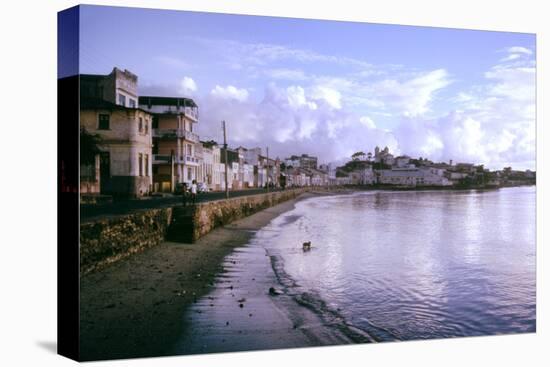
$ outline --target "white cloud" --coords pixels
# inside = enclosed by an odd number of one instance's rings
[[[533,54],[531,53],[533,52],[529,49],[524,47],[517,46],[514,46],[507,49],[507,52],[512,53],[521,53],[529,55]]]
[[[377,83],[372,86],[371,98],[379,101],[382,105],[396,109],[406,116],[418,116],[424,114],[430,110],[430,103],[433,99],[435,93],[451,83],[447,71],[443,69],[439,69],[423,73],[404,81],[400,81],[393,79],[387,79]]]
[[[362,124],[368,128],[370,129],[374,129],[376,128],[376,124],[374,122],[370,117],[366,116],[362,116],[359,120],[361,124]]]
[[[214,89],[212,89],[211,94],[212,96],[223,99],[230,99],[238,101],[243,102],[247,100],[249,95],[248,91],[245,88],[241,89],[234,86],[230,85],[223,87],[216,85]]]
[[[501,63],[492,67],[484,74],[485,82],[471,87],[469,91],[461,91],[450,101],[458,104],[459,109],[451,110],[448,115],[435,119],[427,119],[420,116],[412,116],[403,119],[395,132],[401,149],[413,155],[427,154],[431,159],[446,161],[452,158],[455,162],[462,161],[485,164],[488,168],[499,169],[508,165],[519,169],[534,168],[535,155],[535,68],[528,59],[519,64]]]
[[[510,54],[500,60],[502,62],[512,61],[520,58],[521,56],[521,54],[515,53],[511,54]]]
[[[291,86],[286,89],[288,103],[292,108],[297,109],[302,107],[306,107],[312,110],[317,109],[317,104],[311,101],[308,101],[305,95],[305,89],[299,86]]]
[[[180,84],[180,88],[179,90],[180,94],[185,95],[191,95],[195,92],[197,91],[197,86],[195,82],[191,77],[186,76],[181,80]]]
[[[314,86],[311,90],[311,98],[318,100],[321,100],[328,104],[331,108],[336,109],[341,109],[342,107],[341,101],[342,95],[338,90],[325,86]]]

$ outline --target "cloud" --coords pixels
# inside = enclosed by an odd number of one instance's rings
[[[521,56],[521,54],[515,53],[513,54],[509,54],[509,55],[505,57],[500,60],[501,62],[505,62],[515,60],[520,58]]]
[[[301,81],[306,79],[306,75],[302,70],[292,69],[287,69],[283,68],[281,69],[270,69],[265,71],[267,76],[273,79],[278,79],[296,81]]]
[[[190,95],[195,94],[193,93],[197,91],[197,86],[195,82],[191,77],[185,76],[180,82],[180,88],[179,90],[180,94],[185,95]]]
[[[220,120],[226,120],[228,129],[228,138],[230,146],[243,145],[249,147],[262,146],[270,146],[270,154],[283,158],[298,153],[307,153],[319,156],[320,162],[328,162],[346,158],[356,151],[382,144],[398,149],[397,142],[390,132],[377,129],[375,125],[344,109],[337,110],[328,103],[317,103],[311,95],[311,91],[299,85],[284,87],[271,83],[265,87],[262,98],[258,102],[250,100],[239,101],[221,98],[210,94],[198,100],[201,111],[201,119],[197,127],[202,139],[212,139],[220,141]]]
[[[297,86],[291,86],[286,89],[286,95],[288,102],[289,106],[294,109],[298,109],[304,107],[306,107],[313,110],[317,109],[317,105],[313,102],[306,99],[305,92],[304,88]]]
[[[461,91],[450,101],[455,105],[447,114],[437,118],[428,119],[423,116],[404,116],[394,133],[401,149],[411,155],[427,155],[430,159],[445,161],[452,159],[456,162],[461,161],[484,164],[488,167],[494,169],[510,166],[520,169],[534,168],[535,156],[535,68],[529,59],[519,64],[500,63],[492,67],[484,73],[484,83],[473,86],[467,91]]]
[[[218,50],[217,54],[224,59],[226,63],[243,65],[242,63],[262,66],[279,61],[293,61],[301,63],[325,63],[358,68],[364,71],[372,69],[373,65],[364,60],[348,57],[324,54],[311,50],[291,47],[284,45],[268,43],[249,43],[226,39],[213,39],[209,38],[188,36],[184,38],[188,41],[196,43],[213,50]]]
[[[188,69],[192,66],[191,65],[182,59],[169,56],[155,56],[154,60],[162,64],[162,65],[180,69]]]
[[[393,153],[425,157],[438,161],[461,161],[485,164],[492,169],[510,165],[517,168],[533,168],[535,157],[535,63],[532,49],[517,46],[497,51],[506,52],[499,62],[482,73],[475,83],[464,80],[454,83],[453,70],[442,68],[423,70],[411,69],[404,66],[370,65],[364,60],[331,55],[275,44],[246,43],[223,40],[200,40],[220,56],[220,63],[231,84],[216,85],[203,96],[196,96],[202,115],[198,127],[201,138],[220,140],[220,120],[226,120],[228,125],[228,138],[231,146],[270,146],[270,152],[281,157],[299,153],[317,154],[321,162],[341,160],[359,150],[369,152],[376,146],[388,146]],[[255,85],[254,89],[239,88],[240,79],[231,79],[231,68],[239,68],[238,75]],[[331,74],[322,74],[329,69]]]
[[[447,71],[443,69],[439,69],[428,72],[421,73],[411,78],[403,81],[399,81],[395,79],[386,79],[372,85],[370,95],[371,104],[376,103],[387,108],[395,109],[405,116],[418,116],[427,113],[430,109],[430,103],[433,99],[436,92],[449,85],[451,82]]]
[[[238,101],[243,102],[247,100],[249,95],[248,91],[245,89],[240,89],[234,86],[230,85],[223,87],[217,85],[212,89],[211,94],[212,96],[223,99],[230,99]]]
[[[520,53],[530,55],[533,53],[530,49],[523,47],[518,46],[514,46],[507,49],[507,52],[510,53]]]
[[[370,117],[366,116],[362,116],[359,120],[359,122],[365,126],[370,129],[374,129],[376,128],[376,124],[374,122]]]
[[[341,109],[342,107],[341,101],[342,95],[338,90],[325,86],[318,86],[313,87],[311,91],[311,97],[314,99],[324,101],[330,108],[337,109]]]

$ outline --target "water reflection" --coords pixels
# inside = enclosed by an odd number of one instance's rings
[[[285,269],[304,289],[319,292],[328,303],[337,307],[349,321],[366,330],[376,325],[401,339],[409,339],[535,331],[535,187],[524,187],[482,192],[369,192],[345,196],[317,198],[301,202],[269,229],[278,231],[277,235],[262,242],[262,246],[284,259]],[[314,249],[306,254],[295,249],[304,241],[312,241]],[[296,220],[284,220],[285,216],[293,216]]]

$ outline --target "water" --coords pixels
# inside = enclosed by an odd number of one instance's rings
[[[489,191],[360,192],[348,195],[315,197],[297,202],[295,209],[281,215],[255,234],[250,244],[225,258],[226,271],[220,275],[211,293],[196,304],[185,315],[188,331],[179,342],[175,352],[186,353],[278,348],[374,341],[404,340],[530,332],[535,332],[536,299],[535,222],[535,187],[520,187]],[[275,297],[269,296],[267,288],[275,286],[281,294]],[[302,251],[302,242],[311,241],[312,250]],[[241,309],[236,300],[245,297],[250,301]]]

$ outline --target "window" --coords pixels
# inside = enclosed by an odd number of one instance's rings
[[[145,154],[145,176],[149,176],[149,155],[147,154]]]
[[[119,94],[118,97],[118,104],[124,106],[126,106],[126,96],[125,96],[121,94]]]
[[[188,167],[187,172],[188,180],[192,180],[192,168],[190,167]]]
[[[149,127],[147,118],[145,121],[145,134],[148,134]]]
[[[186,145],[187,151],[187,155],[191,156],[192,154],[192,145],[188,144]]]
[[[144,154],[140,153],[139,154],[138,162],[139,176],[143,176],[143,155]]]
[[[138,127],[140,134],[143,130],[143,118],[141,117],[139,117],[139,122]]]
[[[109,130],[110,128],[110,115],[106,114],[99,114],[98,120],[98,129],[103,130]]]
[[[153,116],[152,123],[152,128],[154,129],[158,129],[158,118],[157,116]]]
[[[136,108],[136,100],[130,98],[129,101],[129,107],[134,108]]]

